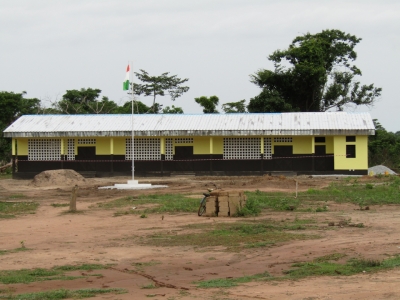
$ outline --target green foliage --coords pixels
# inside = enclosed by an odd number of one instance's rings
[[[175,107],[173,104],[171,108],[168,106],[164,108],[162,112],[164,113],[162,114],[182,114],[184,113],[182,108],[180,107]]]
[[[292,240],[301,239],[316,238],[312,236],[290,232],[286,231],[296,231],[306,229],[303,225],[297,222],[276,222],[269,220],[264,220],[260,221],[234,223],[230,224],[226,223],[216,223],[212,228],[207,224],[186,225],[183,229],[189,229],[190,233],[184,233],[180,232],[179,235],[171,234],[171,231],[163,232],[159,232],[155,234],[140,238],[138,242],[147,245],[168,247],[169,246],[186,246],[203,247],[224,246],[230,251],[239,251],[246,248],[265,247],[280,242],[284,242]]]
[[[236,278],[214,279],[205,281],[201,281],[197,282],[196,283],[199,288],[223,288],[232,287],[236,286],[241,283],[245,283],[255,281],[265,280],[271,278],[271,276],[268,272],[264,272],[264,273],[247,276],[240,277]]]
[[[157,96],[164,96],[168,93],[173,101],[189,90],[189,87],[181,85],[190,79],[183,79],[179,78],[175,75],[169,76],[169,72],[165,72],[158,76],[151,76],[145,71],[141,69],[140,72],[135,72],[135,74],[142,83],[133,83],[134,94],[138,95],[151,96],[153,97],[153,112],[155,112],[155,101]]]
[[[0,93],[0,162],[9,162],[11,159],[11,139],[4,138],[3,131],[12,123],[21,116],[25,114],[36,114],[41,112],[40,100],[36,98],[24,98],[26,92],[18,93],[2,91]]]
[[[83,88],[79,89],[81,90],[67,90],[60,101],[54,103],[53,108],[54,110],[50,113],[75,114],[105,114],[116,113],[118,106],[115,102],[108,99],[108,97],[103,96],[101,100],[97,99],[100,97],[101,89]]]
[[[293,197],[288,197],[288,195],[283,193],[270,193],[258,191],[254,192],[248,192],[247,190],[246,194],[248,198],[246,205],[250,201],[255,201],[258,208],[263,209],[268,208],[280,211],[289,210],[294,210],[300,205],[300,200]]]
[[[5,215],[14,215],[30,213],[34,213],[38,207],[40,203],[32,202],[4,202],[0,201],[0,218]]]
[[[217,109],[216,108],[219,102],[219,98],[216,96],[212,96],[208,97],[204,96],[202,96],[198,98],[195,98],[195,102],[199,104],[199,105],[203,107],[203,113],[207,113],[205,114],[212,113],[219,113]]]
[[[162,109],[162,105],[158,103],[154,103],[154,105],[150,107],[141,102],[142,101],[135,100],[134,103],[134,113],[137,114],[156,113],[154,114],[160,113],[161,109]],[[131,114],[132,112],[132,101],[128,101],[123,104],[123,106],[119,107],[116,109],[116,113],[121,114]]]
[[[50,269],[37,268],[35,269],[8,270],[0,270],[0,282],[4,284],[27,283],[39,281],[56,280],[71,280],[76,279],[82,277],[72,276],[68,276],[64,273],[68,271],[85,270],[104,269],[108,267],[103,265],[87,264],[83,265],[73,266],[68,265],[66,266],[57,266]]]
[[[73,299],[83,298],[87,298],[94,297],[99,294],[105,294],[110,293],[119,294],[126,293],[128,290],[118,288],[114,288],[102,289],[90,288],[92,289],[69,290],[65,289],[55,290],[40,292],[28,293],[16,295],[0,296],[0,299],[17,300],[49,300],[68,299],[75,298]]]
[[[374,272],[382,270],[400,266],[400,256],[396,256],[382,261],[377,260],[359,259],[353,259],[344,264],[334,263],[327,260],[318,261],[303,263],[299,263],[292,265],[297,269],[291,269],[285,272],[288,278],[293,279],[298,279],[310,276],[347,276],[352,275],[363,272]]]
[[[370,166],[380,165],[384,165],[396,171],[400,171],[400,156],[398,155],[400,152],[400,136],[399,134],[386,131],[384,127],[379,123],[377,119],[374,119],[374,123],[376,128],[375,135],[369,136],[368,147],[368,154],[369,156],[368,160]]]
[[[222,109],[223,109],[225,113],[246,113],[246,111],[245,100],[240,100],[242,101],[226,103],[222,105]]]
[[[361,72],[352,62],[358,57],[354,49],[361,39],[338,30],[326,30],[313,35],[309,33],[296,37],[286,50],[278,50],[269,56],[269,60],[273,62],[275,67],[273,71],[261,69],[251,76],[251,81],[262,89],[260,95],[251,99],[248,108],[249,112],[271,112],[300,111],[304,112],[313,111],[326,111],[333,108],[341,110],[348,105],[372,105],[381,93],[381,88],[375,88],[373,84],[367,85],[362,85],[355,80],[356,76],[361,76]]]
[[[236,215],[233,215],[238,217],[257,216],[261,211],[261,209],[257,199],[251,198],[246,201],[246,205],[237,211]]]

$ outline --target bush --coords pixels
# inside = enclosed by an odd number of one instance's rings
[[[244,207],[237,211],[237,212],[234,216],[240,217],[253,216],[258,216],[261,211],[260,205],[259,204],[257,200],[251,198],[246,201],[246,205]]]

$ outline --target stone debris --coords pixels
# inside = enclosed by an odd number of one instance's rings
[[[371,167],[368,170],[368,174],[373,175],[397,175],[394,171],[383,165],[379,165]]]

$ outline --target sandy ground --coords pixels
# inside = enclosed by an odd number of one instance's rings
[[[365,273],[348,277],[344,276],[310,278],[294,281],[250,282],[233,288],[215,289],[202,289],[195,286],[194,281],[251,275],[267,271],[273,275],[280,275],[294,263],[308,261],[321,256],[338,252],[347,254],[346,258],[357,257],[380,259],[400,252],[400,208],[396,206],[374,206],[368,211],[359,211],[354,205],[329,203],[329,211],[322,213],[275,212],[267,211],[256,219],[294,219],[296,215],[302,218],[317,218],[318,227],[304,233],[320,235],[319,239],[297,240],[267,248],[248,249],[239,253],[229,252],[220,247],[195,248],[190,246],[182,247],[153,247],[137,245],[132,236],[146,236],[161,229],[178,235],[182,225],[205,223],[211,226],[217,222],[236,222],[236,218],[208,218],[186,213],[164,215],[163,219],[157,214],[142,218],[137,215],[113,217],[113,211],[89,207],[95,203],[113,200],[128,195],[138,195],[144,193],[188,193],[201,196],[212,181],[225,190],[234,189],[271,191],[295,191],[295,178],[263,177],[174,177],[169,178],[144,178],[141,182],[168,185],[167,189],[138,191],[116,190],[100,190],[96,187],[126,182],[127,178],[103,178],[87,179],[79,187],[77,206],[81,213],[66,214],[67,207],[52,207],[51,203],[69,203],[72,185],[33,185],[30,180],[0,180],[0,200],[16,194],[26,195],[27,199],[41,203],[36,213],[24,215],[11,219],[0,219],[0,251],[19,248],[21,240],[31,250],[0,255],[0,270],[13,270],[25,268],[50,268],[57,265],[91,263],[114,264],[112,268],[92,272],[101,273],[104,277],[92,277],[67,281],[49,281],[26,284],[0,285],[0,290],[10,290],[16,293],[32,292],[62,288],[72,289],[112,287],[128,289],[128,293],[119,295],[109,294],[97,296],[96,299],[221,299],[400,299],[400,269],[369,274]],[[299,190],[316,189],[326,186],[337,177],[319,178],[298,177]],[[364,223],[365,228],[343,227],[328,227],[328,222],[350,219],[355,223]],[[142,289],[149,284],[161,286],[155,289]],[[146,266],[139,270],[133,266],[139,262]]]

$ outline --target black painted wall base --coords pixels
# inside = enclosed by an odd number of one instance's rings
[[[195,176],[263,176],[263,175],[291,177],[301,175],[357,175],[359,176],[364,175],[368,175],[368,170],[357,170],[353,171],[343,170],[337,170],[333,171],[302,171],[298,172],[292,171],[263,171],[265,172],[257,171],[207,171],[193,172]],[[79,173],[83,176],[87,178],[94,177],[105,177],[126,176],[130,176],[133,174],[130,172],[94,172],[96,173],[91,172],[77,171]],[[173,172],[153,172],[137,171],[135,173],[135,177],[168,177],[173,176]],[[41,172],[18,172],[13,174],[12,179],[31,179],[35,176]]]

